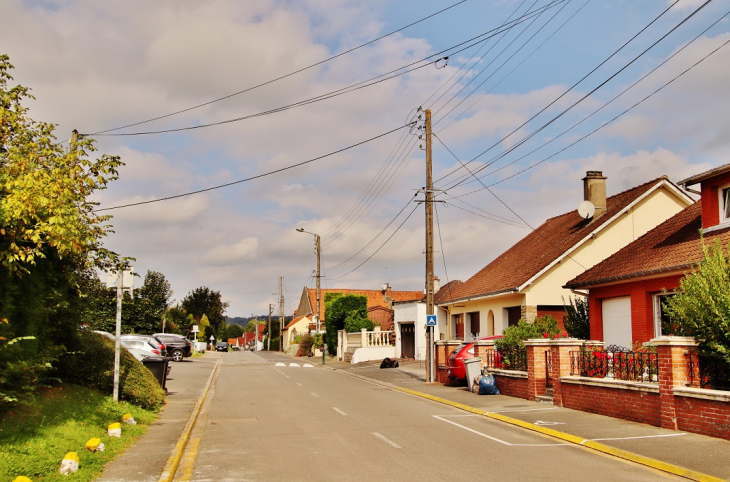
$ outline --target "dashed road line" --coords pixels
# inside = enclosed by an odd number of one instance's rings
[[[334,410],[339,413],[339,414],[343,416],[347,416],[347,414],[343,411],[336,407],[332,407],[333,409]]]
[[[312,396],[317,397],[315,398],[320,398],[318,395],[313,392],[310,392]]]
[[[376,432],[373,432],[373,435],[389,444],[395,448],[399,449],[403,448],[391,440],[390,440],[384,436]]]

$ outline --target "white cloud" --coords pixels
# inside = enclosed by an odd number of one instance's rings
[[[204,256],[205,261],[215,264],[228,264],[243,260],[253,260],[257,258],[259,243],[259,239],[249,237],[231,245],[219,245],[209,250]]]

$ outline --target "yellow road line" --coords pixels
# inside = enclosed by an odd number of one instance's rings
[[[599,442],[593,441],[545,427],[537,425],[500,414],[485,411],[446,399],[402,387],[395,387],[396,390],[447,405],[455,408],[537,432],[561,440],[592,449],[596,451],[672,474],[701,482],[721,482],[725,480],[713,476],[698,472],[679,466],[627,451],[608,446]]]
[[[172,454],[171,454],[160,477],[159,482],[172,482],[181,460],[184,450],[203,404],[208,394],[211,385],[221,363],[222,357],[219,357],[202,394],[188,420],[184,429],[177,442]]]

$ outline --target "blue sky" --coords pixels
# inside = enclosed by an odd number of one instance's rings
[[[578,127],[535,152],[529,153],[577,123],[675,53],[730,10],[728,3],[714,0],[673,33],[605,85],[508,155],[499,156],[606,80],[705,2],[567,0],[555,2],[541,15],[471,49],[452,55],[445,69],[429,66],[374,86],[294,109],[211,128],[144,136],[96,136],[100,152],[120,155],[126,163],[119,180],[97,198],[102,208],[147,201],[228,183],[318,157],[403,126],[420,104],[433,109],[435,134],[463,163],[495,144],[493,149],[469,165],[474,170],[493,160],[498,172],[483,178],[489,184],[516,175],[493,187],[496,195],[532,226],[577,207],[582,198],[582,178],[587,170],[604,170],[611,195],[665,174],[675,181],[727,162],[730,152],[730,123],[726,114],[730,76],[730,47],[723,48],[648,100],[593,135],[523,173],[517,172],[559,151],[639,101],[730,39],[730,23],[724,18],[665,65]],[[334,1],[96,2],[92,1],[32,2],[9,0],[0,17],[0,44],[15,66],[14,80],[33,89],[31,113],[36,119],[57,123],[59,139],[67,139],[73,127],[87,134],[163,115],[216,99],[307,66],[399,28],[455,3],[434,1]],[[294,231],[298,227],[322,235],[326,288],[376,289],[388,281],[395,290],[423,288],[423,210],[410,202],[425,179],[423,151],[409,147],[419,142],[401,130],[355,148],[278,174],[197,195],[110,211],[116,231],[106,242],[108,248],[137,259],[134,269],[161,271],[170,281],[177,300],[199,285],[221,291],[232,317],[265,312],[278,298],[278,276],[284,276],[287,315],[292,313],[303,286],[314,286],[313,237]],[[550,0],[467,1],[429,20],[302,73],[206,107],[117,132],[122,133],[193,126],[253,114],[340,89],[429,56],[496,27],[506,21],[550,4]],[[446,190],[438,207],[437,274],[443,279],[466,279],[530,231],[518,218],[485,190],[459,197],[481,186],[475,181],[452,187],[446,178],[436,186]],[[669,7],[668,12],[555,104],[509,137],[503,138],[548,105]],[[434,143],[434,175],[436,180],[460,165],[438,141]]]

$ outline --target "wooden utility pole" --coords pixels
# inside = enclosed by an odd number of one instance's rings
[[[269,307],[268,323],[267,328],[267,351],[270,351],[271,329],[271,321],[273,306],[270,302]]]
[[[426,109],[425,114],[426,158],[426,182],[425,199],[426,227],[426,293],[427,315],[434,315],[434,281],[433,258],[433,191],[432,168],[432,143],[431,120],[431,109]],[[432,326],[427,326],[427,331],[426,335],[427,343],[427,353],[426,378],[429,383],[433,383],[433,356],[434,332]]]
[[[279,336],[279,350],[282,351],[283,349],[283,343],[282,336],[285,319],[284,297],[283,292],[283,276],[279,276],[279,309],[280,313]]]
[[[321,295],[320,286],[320,278],[321,250],[321,244],[319,235],[315,235],[316,239],[317,268],[316,281],[316,333],[320,333],[320,299]]]
[[[121,342],[121,325],[122,303],[123,274],[125,270],[122,268],[118,268],[117,275],[117,306],[115,330],[115,353],[114,362],[113,385],[113,401],[118,403],[119,399],[120,360]]]

